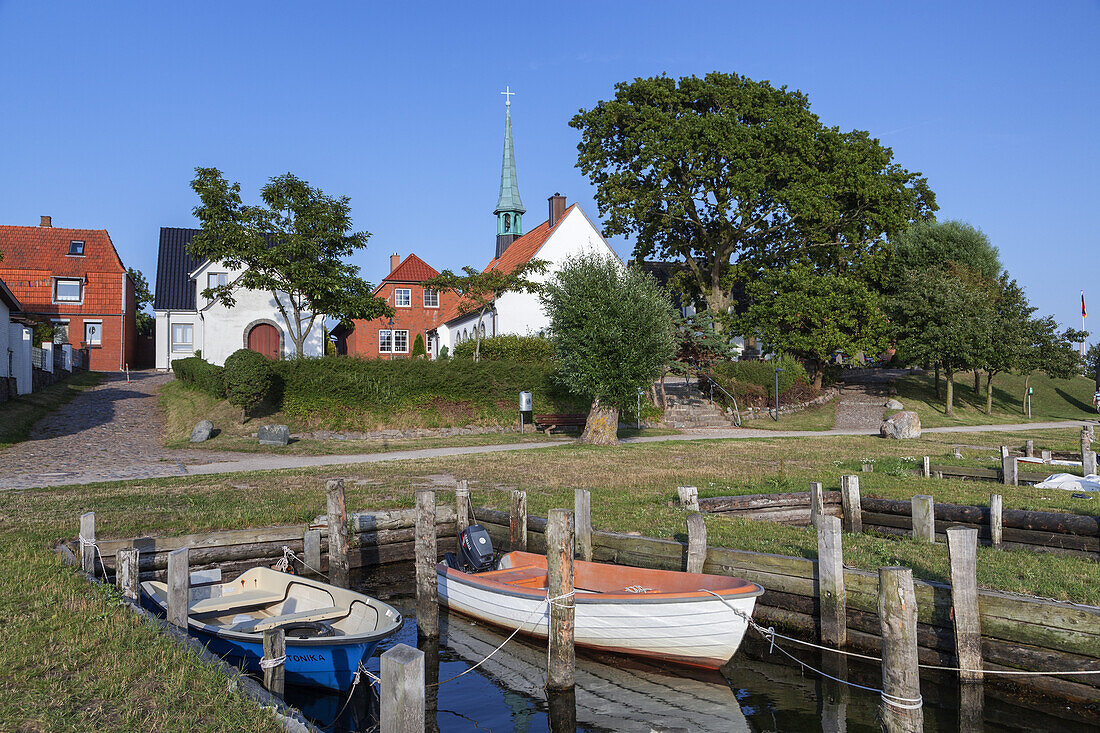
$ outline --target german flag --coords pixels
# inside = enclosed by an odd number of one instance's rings
[[[1084,296],[1082,290],[1081,297],[1081,314],[1083,319],[1087,317],[1087,313],[1086,308]]]

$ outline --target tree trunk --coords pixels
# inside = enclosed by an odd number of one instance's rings
[[[940,377],[940,365],[936,363],[935,368],[935,377],[934,381],[935,387],[935,391],[937,399],[941,398]]]
[[[474,361],[475,363],[479,362],[480,358],[481,325],[484,317],[485,309],[483,309],[479,314],[479,318],[476,326],[475,327],[475,346]]]
[[[976,368],[973,375],[974,377],[974,392],[976,396],[980,394],[980,371]]]
[[[597,445],[616,445],[620,443],[617,436],[618,418],[618,408],[602,404],[598,396],[593,402],[586,423],[585,427],[580,439],[581,443]]]
[[[725,316],[728,312],[730,301],[729,293],[722,288],[718,283],[713,283],[710,292],[705,297],[707,304],[707,310],[711,312],[713,325],[716,334],[721,334],[723,330],[723,324],[720,316]]]
[[[945,368],[946,390],[945,413],[947,417],[954,417],[953,404],[953,378],[954,374],[953,369]]]
[[[1029,382],[1031,374],[1029,372],[1025,377],[1025,381],[1023,391],[1021,407],[1022,412],[1026,415],[1026,404],[1029,387]]]
[[[992,386],[994,375],[992,372],[987,372],[986,389],[986,411],[987,415],[992,415]]]
[[[820,392],[822,388],[824,372],[825,372],[825,362],[821,359],[815,359],[815,369],[813,379],[813,386],[816,392]]]
[[[660,391],[660,405],[662,410],[667,410],[667,401],[665,389],[665,379],[667,375],[667,371],[662,371],[661,378],[659,383]]]

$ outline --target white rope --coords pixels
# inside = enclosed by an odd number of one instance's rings
[[[276,668],[285,664],[286,658],[285,654],[281,656],[272,658],[264,657],[260,659],[259,666],[264,670]]]
[[[103,574],[105,580],[107,576],[107,571],[103,557],[97,543],[94,539],[90,540],[85,539],[81,534],[78,534],[78,538],[81,546],[81,558],[83,558],[83,550],[85,546],[90,546],[94,548],[100,564]],[[92,573],[94,577],[94,566],[93,564]]]
[[[290,566],[290,560],[295,560],[305,567],[317,574],[327,579],[327,575],[316,568],[308,564],[302,557],[298,555],[287,546],[282,546],[283,556],[275,565],[274,569],[285,573]]]

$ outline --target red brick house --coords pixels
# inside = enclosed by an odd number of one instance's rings
[[[424,288],[420,283],[440,274],[413,253],[400,262],[397,253],[391,255],[391,272],[374,291],[374,295],[385,298],[396,312],[392,319],[384,318],[370,321],[356,320],[354,330],[344,336],[335,329],[333,333],[346,339],[346,351],[348,355],[383,359],[408,358],[417,335],[422,335],[429,356],[436,354],[432,344],[428,342],[428,332],[433,331],[440,322],[441,314],[450,310],[456,305],[458,296],[452,292],[440,292]]]
[[[24,313],[30,318],[52,322],[56,327],[54,343],[70,343],[75,349],[85,345],[89,348],[89,369],[97,371],[118,371],[133,363],[136,334],[136,306],[134,286],[106,230],[53,228],[50,217],[43,216],[39,227],[0,226],[0,276],[23,305]]]

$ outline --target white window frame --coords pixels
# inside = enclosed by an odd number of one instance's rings
[[[192,353],[194,350],[194,323],[173,323],[171,326],[171,351],[174,353]],[[181,334],[186,333],[190,334],[190,340],[186,341],[177,338],[177,329],[180,329]]]
[[[96,320],[86,320],[83,322],[84,328],[84,342],[86,346],[103,346],[103,328],[102,321]],[[88,325],[93,325],[98,327],[98,332],[99,340],[94,342],[90,341],[88,338]]]
[[[207,288],[212,289],[223,286],[228,284],[228,273],[208,273],[208,283]]]
[[[53,277],[52,300],[53,303],[67,304],[82,304],[84,296],[84,280],[81,278],[65,278]],[[58,298],[58,286],[62,283],[70,284],[77,283],[79,290],[79,296],[76,298]]]
[[[379,353],[392,353],[392,330],[388,329],[382,329],[378,330],[379,344],[378,348]]]
[[[439,291],[431,288],[425,288],[423,291],[423,302],[425,308],[439,308]]]
[[[411,288],[395,288],[394,293],[394,307],[411,307]]]
[[[410,346],[409,343],[409,331],[406,329],[402,330],[396,329],[393,332],[393,349],[392,353],[399,354],[408,354]],[[398,348],[399,341],[402,337],[404,341],[404,348]]]

